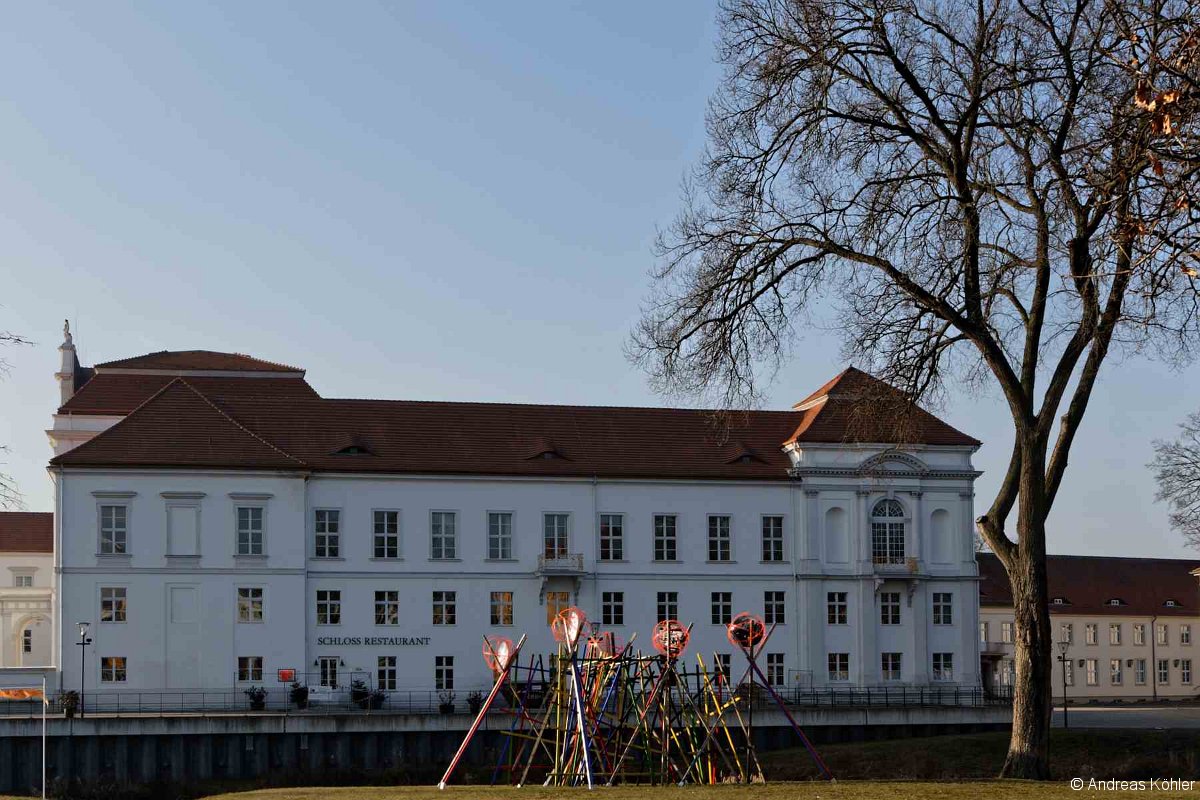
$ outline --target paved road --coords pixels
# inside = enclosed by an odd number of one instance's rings
[[[1072,706],[1069,710],[1069,723],[1070,727],[1160,729],[1164,728],[1187,729],[1200,729],[1200,707],[1193,706],[1181,707],[1168,706],[1110,707]],[[1053,720],[1054,727],[1062,727],[1062,708],[1055,708]]]

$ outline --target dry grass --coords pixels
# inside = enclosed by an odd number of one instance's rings
[[[831,784],[810,782],[800,783],[778,783],[745,787],[737,786],[672,788],[620,787],[600,790],[603,800],[644,800],[652,793],[662,800],[792,800],[798,797],[814,800],[1003,800],[1010,798],[1054,799],[1082,797],[1065,783],[1037,783],[1006,781],[960,783],[894,782],[844,782]],[[336,788],[276,789],[215,796],[209,800],[561,800],[568,797],[583,798],[586,790],[569,789],[553,790],[539,788],[452,787],[443,793],[432,787],[350,787]],[[1173,793],[1153,792],[1156,798],[1196,798],[1196,793]],[[1104,792],[1105,796],[1133,797],[1135,793]]]

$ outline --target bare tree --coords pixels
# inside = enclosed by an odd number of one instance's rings
[[[1004,565],[1012,584],[1017,635],[1013,731],[1003,775],[1047,779],[1051,691],[1051,631],[1047,605],[1045,522],[1066,471],[1071,448],[1105,358],[1147,350],[1185,360],[1198,331],[1196,173],[1200,159],[1191,125],[1196,106],[1196,20],[1189,0],[726,0],[721,8],[719,53],[727,72],[707,114],[709,148],[686,193],[684,211],[661,241],[653,289],[629,348],[663,392],[709,394],[729,408],[753,404],[788,354],[794,328],[822,301],[835,301],[848,355],[916,400],[964,378],[999,390],[1012,421],[1011,456],[997,496],[976,523],[978,532]]]
[[[10,475],[0,472],[0,509],[5,509],[22,506],[22,499],[16,483]],[[0,346],[30,344],[31,342],[20,335],[5,331],[0,331]],[[0,359],[0,373],[7,373],[10,366],[7,361]],[[8,448],[0,444],[0,452],[7,452]]]
[[[1191,546],[1200,548],[1200,412],[1190,414],[1180,426],[1180,435],[1175,440],[1154,442],[1155,457],[1150,465],[1158,484],[1157,500],[1167,502],[1170,508],[1170,521],[1173,527],[1182,533]]]

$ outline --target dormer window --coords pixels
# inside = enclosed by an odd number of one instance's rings
[[[1067,598],[1059,596],[1055,597],[1051,601],[1053,605],[1067,605],[1068,603]]]
[[[1112,598],[1107,601],[1107,605],[1115,607],[1125,605],[1124,601],[1118,598]]]
[[[1178,602],[1173,599],[1169,599],[1164,602],[1164,606],[1170,608],[1178,607]]]
[[[331,452],[332,455],[375,455],[374,451],[360,437],[354,436],[344,440],[336,447]]]

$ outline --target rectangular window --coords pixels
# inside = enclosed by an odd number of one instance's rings
[[[1065,668],[1065,677],[1064,679],[1068,687],[1074,686],[1074,660],[1068,659],[1063,663]]]
[[[431,559],[438,560],[448,560],[457,558],[456,537],[456,512],[436,511],[431,513]]]
[[[1060,641],[1067,643],[1068,645],[1073,643],[1073,623],[1062,623],[1060,627]],[[1136,626],[1135,628],[1135,635],[1136,633]]]
[[[1140,685],[1146,685],[1147,668],[1146,659],[1137,659],[1134,664],[1135,674],[1135,684]]]
[[[882,625],[901,625],[901,594],[897,592],[883,592],[879,594],[880,602],[880,621]],[[980,627],[981,641],[986,641],[987,629],[987,622],[981,622]]]
[[[1094,686],[1098,685],[1098,664],[1097,659],[1085,659],[1085,671],[1086,669],[1085,680],[1087,686]]]
[[[495,560],[507,560],[513,558],[512,541],[512,513],[506,512],[490,512],[488,516],[488,558]]]
[[[872,559],[874,564],[905,564],[904,547],[904,520],[900,519],[872,522]]]
[[[318,625],[340,625],[341,597],[341,590],[316,590],[316,620]]]
[[[373,557],[377,559],[399,559],[400,553],[399,512],[394,510],[374,510],[373,515]]]
[[[1180,637],[1180,644],[1186,646],[1191,646],[1191,631],[1190,624],[1182,624],[1179,631]]]
[[[1122,635],[1122,625],[1119,623],[1110,623],[1109,627],[1110,629],[1109,633],[1110,645],[1121,645]]]
[[[981,644],[988,642],[989,628],[989,622],[985,621],[981,621],[979,624],[979,640]]]
[[[1139,623],[1133,624],[1133,644],[1139,646],[1144,646],[1146,642],[1146,628],[1145,624]]]
[[[32,653],[33,639],[33,633],[32,629],[25,629],[22,633],[22,653]]]
[[[1181,659],[1180,664],[1180,680],[1183,685],[1190,685],[1192,682],[1192,659]]]
[[[719,625],[728,625],[732,619],[732,593],[725,591],[711,592],[711,616],[712,624]]]
[[[654,515],[654,561],[677,561],[677,550],[676,527],[677,519],[675,515]]]
[[[849,653],[829,653],[827,658],[828,676],[829,681],[849,681]]]
[[[783,524],[784,518],[780,516],[762,516],[762,561],[767,562],[782,562],[784,558],[784,535]]]
[[[263,657],[259,656],[239,656],[237,659],[237,671],[238,677],[238,682],[263,681]]]
[[[1156,626],[1156,642],[1158,646],[1167,646],[1169,642],[1168,633],[1168,626],[1165,624],[1160,624]]]
[[[901,681],[901,672],[902,654],[897,652],[885,652],[881,654],[881,677],[884,682]]]
[[[624,593],[619,591],[603,591],[602,596],[602,624],[609,626],[617,626],[624,625]]]
[[[397,687],[397,656],[379,656],[377,659],[377,681],[376,685],[377,689],[387,691],[394,691]]]
[[[1096,645],[1098,640],[1098,626],[1094,623],[1085,624],[1085,645]]]
[[[258,556],[264,554],[264,546],[263,507],[237,507],[237,555],[248,556]]]
[[[29,588],[33,587],[33,574],[14,574],[14,588]]]
[[[393,626],[399,624],[399,604],[398,591],[387,590],[374,592],[374,613],[375,625],[384,625]]]
[[[623,542],[623,514],[600,514],[600,548],[599,561],[620,561],[624,559]]]
[[[933,653],[933,681],[954,681],[953,657],[953,653],[945,652],[940,653]]]
[[[238,623],[257,623],[263,621],[263,589],[256,587],[242,587],[237,590]]]
[[[513,593],[509,591],[492,591],[490,595],[490,623],[494,626],[513,626]]]
[[[454,688],[454,656],[441,655],[443,656],[435,656],[435,691],[452,691]]]
[[[678,593],[674,591],[661,591],[657,593],[657,621],[660,622],[670,619],[678,619]]]
[[[122,623],[127,621],[127,590],[123,587],[103,587],[100,591],[101,606],[100,615],[100,623]]]
[[[100,510],[100,554],[126,554],[128,542],[128,510],[126,505],[101,505]]]
[[[432,624],[436,626],[456,625],[456,591],[432,591]]]
[[[1013,639],[1014,623],[1009,621],[1005,621],[1001,623],[1001,639],[1002,643],[1009,644],[1013,643]]]
[[[766,671],[767,683],[774,687],[780,687],[784,685],[785,681],[785,657],[784,653],[767,653]]]
[[[564,559],[568,557],[569,549],[569,515],[557,513],[544,515],[544,556],[549,559]]]
[[[952,601],[952,593],[947,593],[935,592],[933,595],[933,624],[938,625],[949,625],[953,624]]]
[[[340,510],[332,509],[315,509],[314,514],[314,557],[319,558],[340,558]]]
[[[785,595],[784,591],[764,591],[764,623],[768,625],[775,624],[786,624]]]
[[[847,599],[848,593],[844,592],[827,592],[827,622],[831,625],[844,625],[848,623],[848,604]]]
[[[1170,663],[1168,659],[1159,659],[1157,662],[1157,676],[1159,685],[1168,685],[1170,676]]]
[[[100,658],[101,666],[101,672],[100,681],[106,683],[123,683],[127,681],[127,659],[123,656],[105,656]]]
[[[322,656],[318,658],[319,672],[320,677],[319,680],[321,686],[336,688],[338,685],[338,674],[339,658],[335,656]]]
[[[1114,686],[1119,686],[1123,684],[1122,661],[1118,658],[1114,658],[1110,660],[1110,683]]]
[[[709,516],[708,521],[708,561],[713,562],[727,562],[731,560],[730,516]]]
[[[563,591],[549,591],[545,593],[545,605],[547,612],[547,625],[552,624],[555,618],[564,610],[570,606],[570,597],[569,592]]]

